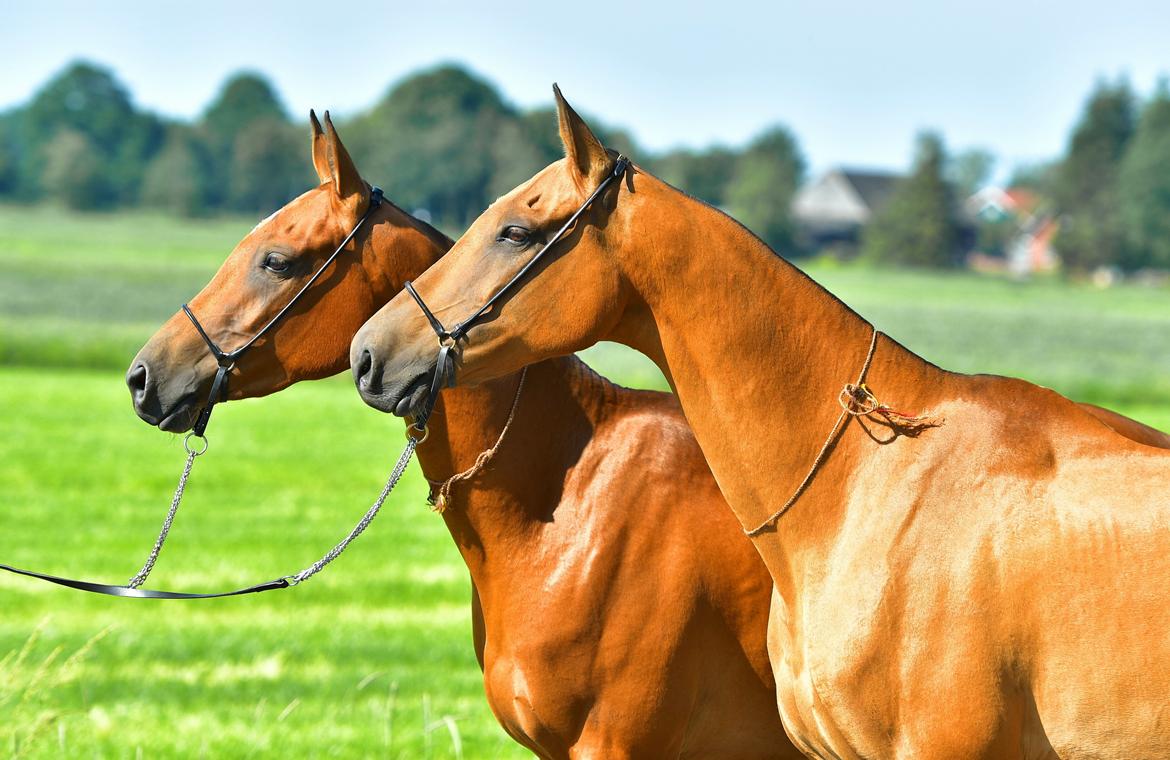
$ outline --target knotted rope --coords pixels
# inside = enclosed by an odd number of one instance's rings
[[[748,537],[758,536],[775,523],[795,504],[810,484],[826,458],[831,447],[841,430],[845,421],[851,417],[865,417],[876,414],[887,420],[891,425],[914,432],[939,425],[941,421],[933,419],[929,414],[909,415],[897,411],[878,400],[865,384],[865,379],[876,351],[879,333],[875,327],[868,352],[856,383],[847,383],[837,397],[842,410],[828,437],[815,458],[808,472],[791,497],[777,510],[755,528],[743,530]]]
[[[479,454],[471,467],[450,477],[444,481],[436,481],[428,480],[432,490],[432,494],[428,500],[434,511],[441,514],[446,511],[449,503],[450,490],[455,483],[468,480],[474,477],[486,467],[497,452],[505,438],[515,417],[522,390],[526,379],[527,366],[521,372],[516,392],[506,421],[497,439],[493,445]]]

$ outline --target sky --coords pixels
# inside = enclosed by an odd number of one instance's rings
[[[1170,2],[1115,0],[1111,2],[988,0],[976,3],[837,0],[833,2],[687,2],[590,0],[578,3],[462,2],[223,2],[219,0],[100,3],[57,0],[50,3],[3,3],[0,11],[4,67],[0,75],[0,109],[21,103],[70,60],[82,57],[110,66],[140,105],[171,116],[190,118],[205,108],[229,73],[248,67],[268,75],[295,116],[313,107],[344,115],[368,108],[402,75],[443,62],[459,62],[495,83],[510,102],[525,107],[549,104],[554,80],[578,109],[630,130],[641,144],[655,151],[677,146],[740,145],[771,124],[784,123],[795,132],[813,173],[838,165],[901,169],[909,163],[915,134],[925,128],[940,130],[952,150],[980,146],[997,153],[1001,175],[1015,165],[1050,158],[1062,151],[1087,94],[1098,79],[1126,76],[1140,93],[1148,95],[1161,74],[1170,73]]]

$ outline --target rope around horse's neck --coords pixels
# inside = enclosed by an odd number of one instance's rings
[[[912,415],[899,412],[878,400],[864,382],[873,360],[880,332],[874,327],[868,352],[856,383],[847,383],[840,392],[838,400],[842,410],[830,434],[814,460],[810,470],[792,495],[784,505],[753,529],[744,529],[745,534],[750,537],[758,536],[775,523],[796,503],[810,484],[826,458],[844,423],[850,417],[864,417],[874,414],[880,415],[892,426],[905,434],[916,435],[923,430],[941,425],[944,420],[927,412],[917,415]]]
[[[437,493],[430,500],[433,510],[441,514],[445,511],[449,503],[450,490],[454,483],[471,479],[483,470],[495,455],[503,442],[514,420],[523,388],[525,383],[528,367],[525,367],[521,372],[514,398],[506,421],[497,439],[493,445],[479,454],[471,467],[448,478],[444,481],[428,481],[432,488],[438,487]]]
[[[873,412],[877,407],[869,408],[868,404],[864,407],[856,408],[852,402],[853,397],[850,391],[850,385],[846,385],[841,394],[842,400],[848,393],[849,401],[841,401],[842,410],[833,427],[831,432],[813,462],[808,472],[790,498],[777,510],[756,527],[751,529],[744,529],[745,534],[750,537],[758,536],[775,523],[796,503],[812,481],[825,459],[831,447],[841,430],[845,420],[852,416],[861,416]],[[866,375],[871,365],[877,346],[879,331],[874,327],[868,352],[854,388],[863,388]]]

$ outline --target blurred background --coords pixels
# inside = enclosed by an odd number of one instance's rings
[[[604,140],[658,176],[731,214],[886,332],[944,368],[1017,375],[1170,430],[1170,85],[1170,6],[1158,3],[838,3],[830,7],[734,1],[692,8],[665,3],[353,5],[215,2],[110,8],[72,2],[0,7],[6,65],[0,77],[0,562],[112,582],[132,575],[152,542],[182,460],[181,442],[136,419],[120,376],[139,347],[213,272],[254,223],[313,185],[307,111],[329,109],[361,172],[393,201],[456,237],[492,200],[561,155],[549,85],[555,80]],[[0,577],[0,755],[39,757],[524,757],[496,725],[486,705],[471,645],[467,574],[440,520],[425,510],[422,478],[413,470],[379,521],[345,559],[295,592],[207,603],[136,603],[92,597]],[[366,508],[398,450],[401,424],[362,405],[344,376],[224,408],[153,582],[163,588],[217,589],[289,573],[320,556]],[[586,360],[619,383],[666,388],[650,363],[619,346],[586,351]]]

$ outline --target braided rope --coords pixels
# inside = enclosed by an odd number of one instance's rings
[[[360,536],[377,515],[389,495],[405,471],[418,443],[413,437],[407,435],[407,443],[379,496],[347,536],[344,538],[319,560],[295,575],[285,577],[291,585],[298,585],[319,572],[344,552],[355,539]]]
[[[196,457],[206,451],[206,445],[202,450],[187,448],[188,455],[169,509],[155,543],[142,569],[127,582],[126,587],[131,588],[138,588],[145,582],[152,571],[169,533],[181,502]],[[186,440],[183,445],[188,445]]]
[[[776,511],[756,527],[743,530],[748,537],[757,537],[782,517],[798,500],[810,484],[826,457],[829,450],[842,428],[844,421],[850,417],[864,416],[878,410],[881,406],[868,390],[864,392],[869,395],[861,399],[855,397],[852,389],[865,389],[864,381],[875,354],[879,332],[874,328],[870,346],[856,384],[846,384],[839,397],[842,410],[834,425],[830,434],[814,460],[808,472],[791,497]]]
[[[454,483],[471,479],[485,468],[497,452],[505,438],[514,420],[528,370],[526,366],[521,372],[516,392],[506,421],[497,439],[493,445],[479,454],[472,466],[461,472],[456,474],[441,482],[427,481],[433,486],[438,486],[438,491],[435,497],[431,500],[433,511],[441,514],[445,511],[449,502],[450,490]]]

